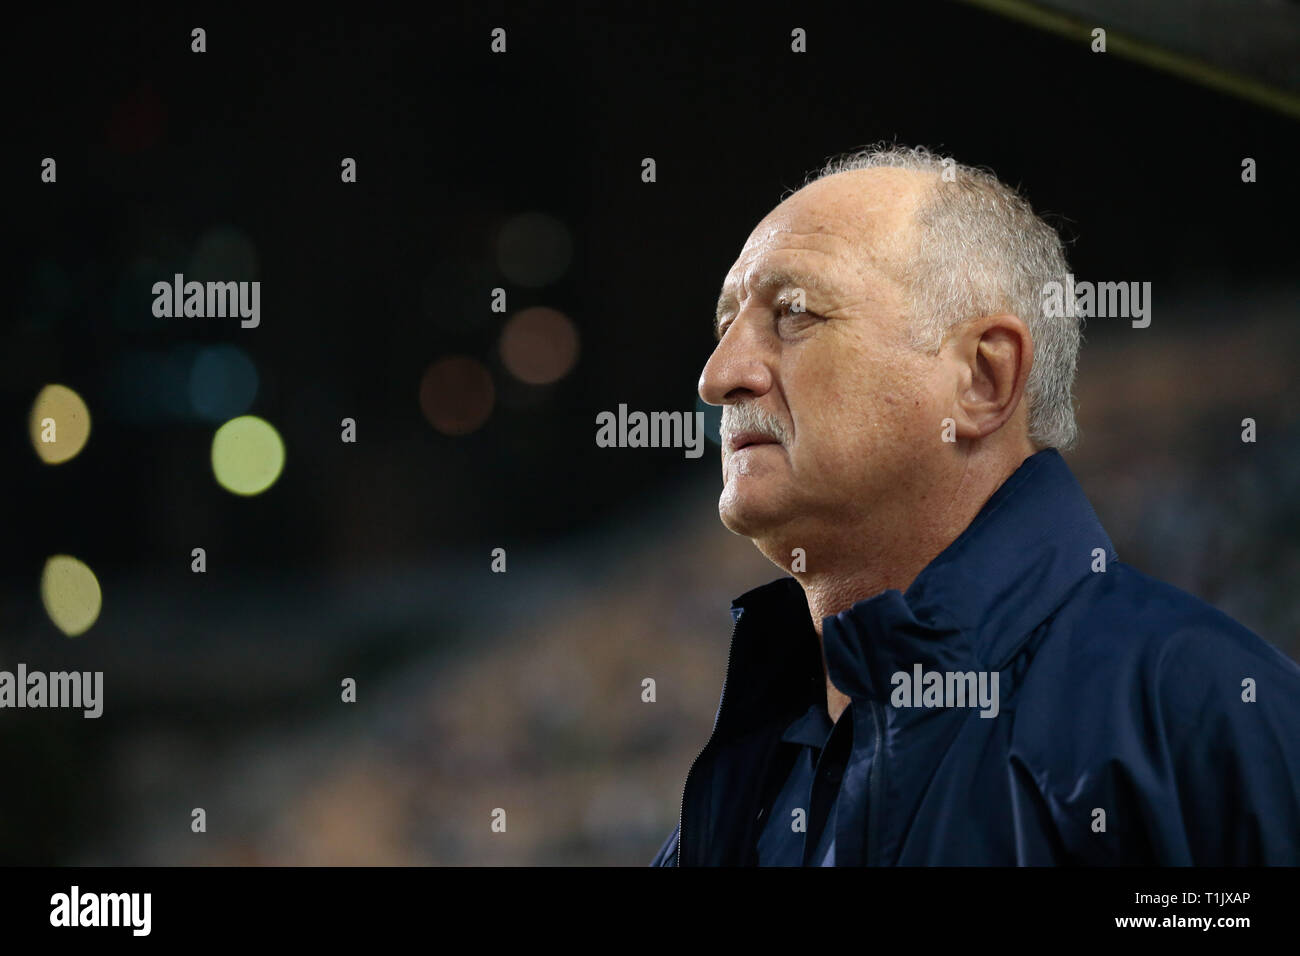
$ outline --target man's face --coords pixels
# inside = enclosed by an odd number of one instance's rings
[[[928,175],[890,168],[842,173],[814,183],[783,202],[756,227],[724,281],[718,310],[720,339],[701,375],[698,392],[707,403],[723,406],[723,489],[718,508],[724,524],[735,533],[782,546],[817,543],[831,529],[870,527],[871,517],[888,511],[891,501],[924,498],[924,482],[941,430],[941,385],[934,360],[907,346],[908,292],[899,279],[913,248],[912,209],[931,184]],[[793,311],[798,289],[803,289],[806,312]]]

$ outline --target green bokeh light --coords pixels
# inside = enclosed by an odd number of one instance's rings
[[[76,637],[88,630],[98,618],[102,604],[102,594],[96,577],[88,566],[76,558],[66,555],[55,555],[48,559],[43,570],[40,587],[43,604],[53,623],[69,637]]]
[[[232,419],[221,426],[214,435],[212,446],[212,466],[216,480],[220,485],[233,493],[246,496],[256,495],[268,489],[279,477],[285,462],[285,447],[277,430],[262,418],[252,415],[244,415]]]

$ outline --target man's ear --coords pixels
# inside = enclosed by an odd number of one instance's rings
[[[955,422],[956,436],[961,439],[979,439],[994,433],[1012,417],[1022,400],[1033,357],[1033,342],[1026,325],[1014,314],[1000,313],[970,320],[957,326],[945,342],[944,351],[956,374],[956,386],[951,414]]]

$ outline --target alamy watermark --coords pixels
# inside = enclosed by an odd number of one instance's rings
[[[899,670],[891,676],[891,683],[894,687],[890,697],[891,704],[896,708],[933,707],[951,708],[960,707],[981,707],[980,718],[995,718],[999,711],[999,672],[977,671],[954,672],[924,671],[921,664],[916,663],[911,673]]]
[[[628,411],[626,404],[619,404],[617,413],[605,410],[596,415],[596,446],[603,448],[648,447],[685,448],[685,458],[698,458],[702,456],[705,438],[704,413],[660,412]]]
[[[54,672],[28,671],[25,663],[18,663],[16,673],[0,669],[0,708],[82,708],[84,718],[97,718],[102,715],[103,707],[102,687],[104,672]]]
[[[154,296],[153,315],[160,318],[183,317],[240,317],[242,328],[256,328],[260,323],[260,281],[241,281],[213,282],[185,281],[182,273],[176,273],[172,284],[161,280],[152,286]]]
[[[69,893],[57,893],[51,896],[50,925],[56,927],[130,927],[134,936],[148,936],[151,931],[151,893],[82,893],[77,885],[72,885]]]
[[[1147,328],[1151,321],[1151,282],[1105,282],[1095,283],[1088,281],[1075,282],[1073,274],[1067,274],[1065,283],[1050,281],[1043,286],[1044,316],[1049,318],[1070,317],[1110,317],[1131,318],[1133,328]]]

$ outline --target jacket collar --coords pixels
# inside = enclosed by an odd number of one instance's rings
[[[1086,497],[1058,451],[1047,448],[1027,458],[987,501],[970,525],[916,577],[905,593],[888,589],[822,621],[827,665],[833,684],[851,697],[887,701],[893,674],[921,664],[926,671],[1002,670],[1014,657],[1030,634],[1062,604],[1070,592],[1092,573],[1095,548],[1103,549],[1108,563],[1117,560],[1115,550]],[[791,576],[747,592],[731,604],[736,627],[716,728],[720,733],[739,732],[762,720],[791,718],[825,697],[820,651],[804,593]]]

